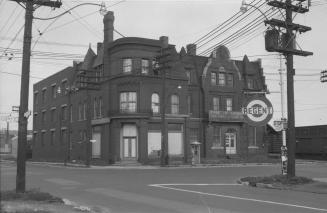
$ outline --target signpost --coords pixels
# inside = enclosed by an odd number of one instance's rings
[[[242,112],[244,116],[246,122],[251,126],[256,126],[254,127],[260,126],[264,126],[269,122],[272,117],[273,113],[273,109],[272,105],[269,100],[264,97],[254,97],[245,102],[244,107],[242,107]]]

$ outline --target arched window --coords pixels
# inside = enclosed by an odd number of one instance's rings
[[[171,113],[174,114],[178,114],[179,112],[179,97],[176,95],[172,95],[171,98]]]
[[[157,93],[153,93],[151,97],[151,106],[152,112],[156,114],[159,113],[159,109],[160,111],[159,106],[160,102],[159,99],[159,95]]]

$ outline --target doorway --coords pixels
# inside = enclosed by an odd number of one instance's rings
[[[236,154],[236,134],[235,130],[228,130],[225,134],[225,140],[226,154]]]

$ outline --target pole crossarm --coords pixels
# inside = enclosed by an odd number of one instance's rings
[[[272,19],[268,20],[264,20],[265,24],[268,24],[274,26],[282,27],[287,29],[294,30],[299,32],[302,33],[312,30],[312,28],[307,26],[302,25],[293,23],[287,23],[284,21],[276,19]]]
[[[309,56],[313,55],[313,52],[305,51],[294,49],[278,48],[279,47],[275,48],[274,47],[274,51],[279,52],[283,54],[289,54],[301,56]]]
[[[309,9],[302,6],[301,4],[299,5],[288,4],[288,3],[276,0],[272,0],[274,1],[268,1],[268,3],[267,4],[271,6],[283,9],[289,8],[294,12],[301,13],[305,13],[309,11]]]

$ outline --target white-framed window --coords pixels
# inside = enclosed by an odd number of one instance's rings
[[[254,80],[252,78],[248,78],[247,81],[247,85],[248,89],[254,89]]]
[[[158,71],[159,65],[157,60],[153,59],[152,62],[152,70],[154,75],[158,75],[159,72]]]
[[[103,116],[102,112],[103,102],[102,97],[99,97],[98,102],[98,117],[102,117]]]
[[[97,118],[98,104],[97,98],[94,98],[93,105],[93,117],[94,119]]]
[[[46,120],[46,111],[42,111],[42,115],[41,120],[42,118],[42,124],[44,124]]]
[[[56,94],[57,92],[56,88],[57,88],[55,84],[51,86],[51,88],[52,98],[56,98]]]
[[[38,105],[38,92],[35,92],[34,95],[34,105]]]
[[[127,58],[123,59],[123,71],[124,73],[128,73],[132,71],[132,59],[130,58]]]
[[[192,96],[190,95],[188,95],[187,98],[188,109],[188,113],[191,114],[192,112]]]
[[[213,140],[212,147],[216,147],[215,148],[219,147],[223,147],[222,143],[221,142],[221,128],[220,128],[217,126],[213,126]]]
[[[225,73],[219,73],[218,76],[218,85],[221,86],[225,86],[226,84],[226,77]]]
[[[217,83],[217,74],[215,72],[211,72],[211,85],[216,85]]]
[[[227,82],[226,83],[228,84],[225,84],[229,87],[233,87],[234,85],[234,81],[233,74],[229,73],[225,76],[227,76]]]
[[[136,112],[137,100],[137,96],[136,92],[121,92],[120,95],[120,111],[123,112]]]
[[[78,112],[78,120],[83,120],[83,104],[81,103],[79,103],[78,110],[79,114]]]
[[[159,95],[157,93],[153,93],[151,97],[151,107],[152,111],[154,114],[158,114],[160,111],[160,106],[159,108],[160,104]]]
[[[149,60],[145,59],[142,59],[141,62],[142,66],[141,68],[142,70],[141,69],[142,74],[148,74],[149,72]]]
[[[191,74],[190,70],[186,70],[186,75],[188,82],[188,84],[191,84]]]
[[[84,102],[83,107],[83,119],[81,120],[86,120],[86,114],[87,108],[87,104],[88,103]]]
[[[67,120],[67,116],[68,118],[67,113],[67,106],[62,106],[61,109],[61,118],[63,121]]]
[[[46,101],[46,88],[42,89],[42,103],[45,103]]]
[[[233,102],[232,98],[226,98],[226,111],[232,111],[233,109]]]
[[[54,145],[55,139],[55,131],[53,130],[51,130],[50,134],[51,132],[51,134],[50,138],[51,136],[50,140],[50,144],[53,145]]]
[[[44,146],[45,145],[44,141],[45,143],[44,137],[45,139],[45,133],[47,132],[43,131],[41,133],[41,146]]]
[[[51,122],[55,122],[56,114],[55,116],[56,109],[54,108],[52,109],[51,110]]]
[[[213,97],[213,110],[215,111],[219,111],[219,97]]]
[[[174,94],[174,95],[171,96],[171,113],[174,114],[178,114],[179,112],[179,96],[178,96]]]
[[[70,122],[73,122],[73,105],[70,105]]]
[[[189,139],[190,143],[195,142],[199,142],[199,129],[197,128],[191,128],[189,134]]]

